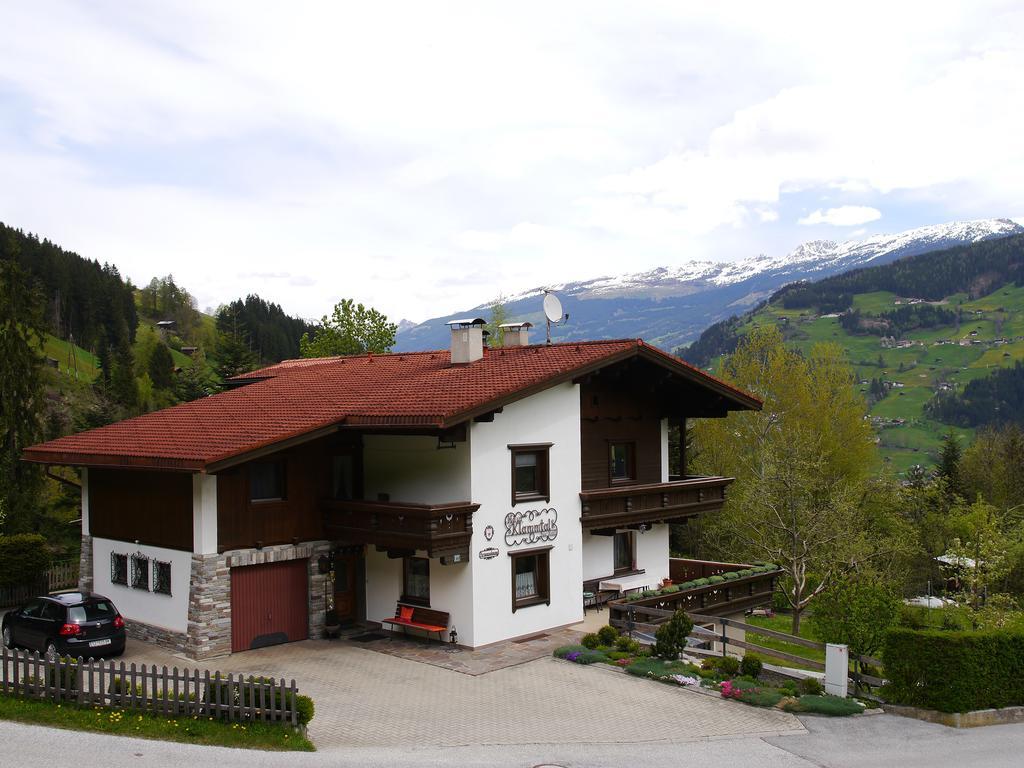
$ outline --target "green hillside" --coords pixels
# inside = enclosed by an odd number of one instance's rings
[[[964,293],[950,295],[936,304],[960,311],[959,329],[954,325],[908,331],[896,343],[876,335],[855,334],[844,329],[837,315],[783,308],[778,300],[740,320],[735,332],[742,337],[754,327],[769,324],[778,325],[789,343],[807,353],[816,342],[836,342],[843,347],[856,374],[858,390],[870,401],[870,383],[873,378],[888,382],[885,396],[870,405],[870,414],[878,436],[882,459],[900,473],[917,464],[933,464],[947,426],[927,417],[925,406],[941,388],[961,391],[967,382],[1024,359],[1024,287],[1009,284],[971,301]],[[883,290],[853,296],[853,309],[875,316],[909,305],[909,300]],[[974,429],[956,428],[966,444],[973,438]],[[717,371],[722,356],[715,358],[709,368]]]

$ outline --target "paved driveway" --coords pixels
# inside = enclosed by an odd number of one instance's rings
[[[314,697],[317,714],[310,727],[310,736],[320,750],[348,747],[432,747],[471,745],[578,744],[693,741],[710,737],[804,733],[800,720],[787,713],[757,708],[631,677],[614,670],[581,666],[547,657],[475,677],[375,652],[346,643],[317,640],[278,646],[217,659],[205,664],[209,669],[295,678],[300,691]],[[137,641],[130,642],[125,661],[192,668],[193,664]]]

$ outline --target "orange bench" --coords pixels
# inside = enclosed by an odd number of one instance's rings
[[[429,634],[437,633],[439,641],[443,642],[442,634],[447,631],[450,618],[449,613],[418,606],[405,605],[399,602],[396,606],[395,616],[380,620],[381,625],[402,626],[404,635],[408,633],[406,629],[411,628],[425,631]]]

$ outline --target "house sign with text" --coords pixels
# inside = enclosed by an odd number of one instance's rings
[[[510,512],[505,516],[505,543],[510,547],[554,541],[558,535],[557,518],[557,510],[553,508],[543,508],[545,509]]]

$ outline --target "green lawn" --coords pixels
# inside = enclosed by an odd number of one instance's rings
[[[193,717],[168,717],[103,707],[79,707],[73,704],[57,704],[47,701],[0,695],[0,719],[66,729],[91,731],[140,738],[249,749],[313,751],[314,747],[308,739],[290,728],[279,724],[252,722],[243,724]]]
[[[92,382],[95,378],[99,369],[98,361],[94,355],[75,345],[51,335],[47,334],[44,344],[43,354],[48,358],[57,361],[59,370],[71,378],[75,378],[76,365],[79,381]]]
[[[825,651],[804,647],[773,638],[757,635],[748,631],[746,641],[766,648],[796,655],[814,661],[825,663]],[[745,619],[746,623],[776,631],[791,634],[792,628],[792,618],[788,615],[777,614],[772,617],[750,616]],[[808,617],[802,617],[799,636],[805,639],[818,640],[811,634],[812,620]],[[787,660],[777,660],[773,663],[783,666],[800,667]]]

